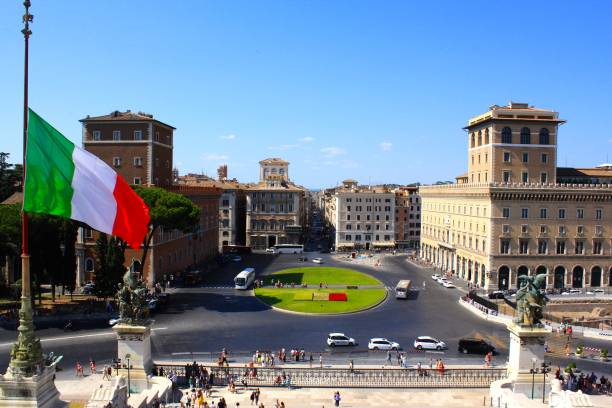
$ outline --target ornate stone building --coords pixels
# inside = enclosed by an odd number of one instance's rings
[[[470,120],[466,129],[468,133],[468,173],[457,178],[457,184],[419,187],[422,201],[421,257],[450,272],[490,290],[516,288],[519,275],[547,274],[547,285],[551,288],[612,286],[612,187],[597,180],[609,180],[601,172],[587,184],[571,184],[557,183],[557,129],[564,121],[559,119],[557,112],[533,108],[525,104],[511,103],[507,106],[492,106],[489,111]]]
[[[260,162],[260,181],[256,184],[250,185],[246,190],[247,195],[246,216],[246,245],[256,249],[265,249],[278,244],[294,244],[303,243],[303,238],[305,231],[308,201],[305,188],[297,185],[290,181],[288,172],[290,163],[279,158],[268,158]]]

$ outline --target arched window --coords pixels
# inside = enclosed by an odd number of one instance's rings
[[[482,133],[479,129],[478,134],[478,146],[482,146]]]
[[[529,271],[527,267],[525,266],[520,266],[517,271],[517,288],[520,288],[521,284],[521,282],[519,278],[521,276],[525,276],[529,275]]]
[[[591,279],[590,286],[593,287],[600,287],[602,284],[602,268],[598,266],[596,266],[592,268],[591,273]]]
[[[502,130],[502,143],[507,144],[512,144],[512,131],[510,127],[504,127]]]
[[[501,290],[506,290],[509,288],[510,276],[510,271],[508,267],[507,266],[503,266],[499,268],[498,275],[498,289]]]
[[[487,145],[489,144],[489,129],[487,129],[489,128],[485,129],[485,135],[484,144]]]
[[[584,268],[580,266],[576,266],[573,270],[572,277],[572,287],[575,288],[582,288],[583,286],[583,282]]]
[[[472,132],[471,137],[471,142],[470,146],[471,148],[475,147],[475,136]]]
[[[93,272],[94,270],[94,260],[91,258],[87,258],[85,262],[85,268],[86,272]]]
[[[531,144],[531,135],[530,130],[528,127],[524,127],[521,129],[520,138],[520,144]]]
[[[553,285],[555,289],[560,289],[564,287],[565,285],[565,269],[563,266],[559,266],[555,268]]]
[[[539,133],[539,144],[543,145],[547,145],[550,144],[550,139],[549,130],[545,128],[542,128]]]

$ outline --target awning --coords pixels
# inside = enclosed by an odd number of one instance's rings
[[[338,243],[337,246],[339,248],[351,248],[355,246],[355,244],[353,243]]]
[[[372,244],[373,246],[386,247],[395,247],[395,243],[393,242],[373,242]]]

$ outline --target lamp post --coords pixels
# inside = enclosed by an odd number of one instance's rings
[[[543,377],[543,381],[542,386],[543,384],[542,395],[542,402],[544,405],[545,401],[545,390],[546,378],[547,374],[551,371],[550,364],[546,363],[547,362],[542,362],[541,366],[541,370]]]
[[[127,368],[128,380],[128,397],[132,396],[131,395],[131,387],[130,368],[130,363],[131,353],[130,355],[129,353],[125,355],[125,359],[127,362],[126,366],[125,367]]]
[[[537,371],[536,366],[537,359],[536,358],[532,358],[532,369],[531,367],[530,372],[532,375],[532,383],[531,398],[533,401],[534,397],[535,379],[535,375]]]

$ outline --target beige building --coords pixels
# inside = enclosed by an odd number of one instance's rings
[[[265,249],[278,244],[294,244],[303,243],[303,239],[306,222],[306,206],[308,202],[305,188],[297,185],[289,180],[289,163],[279,158],[268,158],[260,162],[260,181],[256,184],[250,185],[246,190],[246,245],[256,249]]]
[[[447,271],[452,271],[460,277],[490,290],[516,288],[519,275],[548,274],[547,285],[551,288],[576,287],[574,288],[612,286],[612,186],[599,181],[607,181],[606,174],[599,172],[583,184],[558,183],[557,154],[557,129],[564,121],[559,119],[557,112],[533,108],[525,104],[512,103],[503,107],[494,105],[485,113],[470,120],[466,129],[468,133],[468,174],[457,177],[457,184],[420,187],[422,218],[420,256]]]
[[[379,187],[359,186],[356,180],[344,180],[342,186],[336,188],[326,194],[325,217],[335,236],[335,247],[337,251],[356,249],[395,248],[395,193],[387,188]]]

